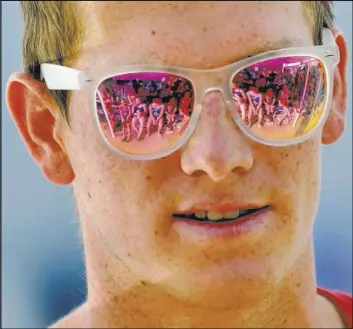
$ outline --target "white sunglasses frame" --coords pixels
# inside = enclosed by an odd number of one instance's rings
[[[73,68],[47,63],[41,64],[41,74],[49,90],[65,90],[70,91],[79,90],[87,92],[92,99],[92,110],[98,130],[105,145],[120,157],[133,160],[152,160],[164,157],[178,150],[187,142],[194,132],[199,121],[202,109],[202,102],[206,94],[211,91],[221,91],[228,110],[232,110],[234,121],[244,134],[250,139],[262,144],[275,147],[294,145],[305,141],[312,137],[316,130],[326,121],[332,101],[333,89],[333,74],[335,66],[339,63],[339,50],[331,31],[325,28],[323,32],[323,45],[316,46],[288,48],[266,52],[250,57],[220,68],[205,70],[193,69],[163,65],[125,65],[112,69],[94,72],[80,71]],[[189,125],[178,141],[165,150],[151,154],[130,154],[122,152],[112,146],[107,139],[100,125],[96,107],[96,93],[99,86],[103,81],[113,76],[138,72],[161,73],[173,74],[189,80],[193,86],[194,100],[194,106]],[[253,134],[245,124],[236,110],[231,91],[233,77],[243,69],[259,62],[287,56],[309,56],[319,59],[324,66],[326,75],[325,106],[323,113],[315,127],[301,136],[288,140],[274,140],[264,139]]]

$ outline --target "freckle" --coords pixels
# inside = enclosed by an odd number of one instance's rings
[[[296,285],[296,287],[300,287],[301,285],[301,283],[299,281]]]
[[[106,262],[104,265],[105,270],[106,269],[108,268],[108,264]]]
[[[151,33],[152,35],[156,35],[156,31],[154,30],[152,30]]]
[[[146,281],[141,281],[142,286],[143,285],[146,285]]]
[[[147,181],[151,180],[152,178],[152,176],[150,175],[148,175],[145,177]]]
[[[99,184],[103,183],[101,182],[103,181],[99,180]]]
[[[158,235],[158,230],[155,230],[154,233],[154,235]]]
[[[91,195],[88,191],[88,196],[91,200]]]
[[[253,32],[251,35],[252,37],[257,38],[258,36],[258,34]]]

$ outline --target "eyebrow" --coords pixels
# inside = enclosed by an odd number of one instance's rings
[[[262,53],[270,51],[288,48],[297,47],[301,47],[305,45],[305,43],[303,39],[290,39],[284,38],[284,39],[277,41],[268,41],[255,51],[251,52],[252,53],[248,55],[244,58],[249,58]]]

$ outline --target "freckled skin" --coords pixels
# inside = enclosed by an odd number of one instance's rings
[[[296,146],[277,148],[260,145],[246,138],[230,119],[220,93],[206,95],[200,123],[191,139],[181,150],[165,158],[147,162],[129,161],[118,158],[102,145],[92,119],[83,114],[90,106],[81,94],[74,94],[71,107],[73,132],[66,135],[66,142],[75,173],[74,189],[85,233],[89,287],[88,302],[103,303],[109,295],[114,308],[123,309],[141,296],[144,306],[132,308],[144,319],[141,323],[153,325],[155,310],[145,306],[149,300],[163,300],[181,311],[180,299],[196,305],[210,305],[219,310],[234,307],[239,310],[249,309],[256,304],[261,315],[254,323],[259,326],[273,321],[275,317],[284,325],[289,318],[284,315],[289,307],[296,309],[296,316],[289,319],[291,325],[312,323],[313,319],[304,312],[306,297],[299,304],[294,295],[314,288],[308,284],[313,275],[311,247],[311,235],[318,202],[320,175],[320,130],[311,140]],[[139,11],[148,10],[145,4],[134,5],[129,17],[125,19],[126,7],[108,3],[101,6],[100,21],[110,23],[100,33],[110,32],[105,37],[109,52],[114,53],[114,60],[106,60],[107,65],[116,65],[134,62],[151,62],[197,68],[219,67],[258,50],[264,42],[280,39],[284,32],[278,27],[285,22],[287,38],[301,36],[304,44],[312,44],[310,30],[298,4],[282,5],[278,3],[251,5],[243,3],[154,5],[145,16]],[[196,241],[192,246],[172,232],[168,215],[176,211],[182,202],[202,200],[206,197],[214,201],[230,200],[259,202],[273,205],[272,218],[265,233],[235,240],[227,245],[211,245],[206,241]],[[219,316],[211,310],[208,317],[190,316],[186,325],[228,325],[232,322],[229,312]],[[112,315],[106,306],[102,316],[108,324],[124,321],[133,325],[134,321],[121,311]],[[282,305],[282,313],[273,314],[275,308],[270,302],[268,306],[259,303],[269,295]],[[76,66],[81,68],[90,67],[92,63],[89,58],[77,60]],[[105,259],[109,265],[106,269],[99,266],[99,259]],[[123,278],[111,277],[110,273],[124,273]],[[101,55],[96,55],[96,64],[106,59]],[[246,318],[238,318],[238,325],[246,323]],[[174,297],[164,299],[162,290]],[[163,324],[163,312],[159,315],[159,324]],[[224,260],[222,266],[214,266],[220,259]],[[173,315],[176,320],[180,315],[177,310]],[[113,18],[116,28],[109,25]],[[184,310],[184,317],[188,318],[188,312]],[[256,317],[249,312],[245,316]]]
[[[149,284],[160,285],[175,297],[223,309],[233,305],[243,309],[272,292],[273,286],[283,279],[289,296],[299,289],[296,280],[287,279],[286,276],[296,260],[299,274],[309,254],[297,262],[298,254],[309,250],[309,241],[318,200],[320,169],[319,153],[320,133],[301,145],[282,148],[273,148],[257,144],[245,138],[227,115],[225,105],[220,94],[215,93],[206,96],[202,117],[196,132],[185,147],[167,158],[146,162],[136,162],[119,159],[102,146],[92,120],[83,115],[89,105],[80,95],[74,94],[72,104],[73,135],[67,135],[70,157],[76,176],[74,188],[81,217],[85,219],[85,231],[98,231],[101,238],[100,247],[116,256],[118,264],[113,261],[112,268],[120,268],[122,263],[132,271],[136,279],[143,279]],[[277,25],[271,27],[273,14],[287,21],[286,35],[298,36],[298,18],[294,22],[283,13],[283,6],[277,4],[255,7],[244,5],[224,4],[215,5],[178,5],[180,15],[178,23],[174,17],[174,6],[157,8],[143,18],[137,13],[125,21],[119,23],[125,25],[122,40],[108,49],[119,57],[113,63],[128,63],[131,58],[145,62],[151,61],[198,68],[222,66],[254,50],[265,41],[278,38]],[[215,201],[230,200],[259,202],[272,205],[274,219],[265,235],[236,240],[226,247],[209,245],[205,240],[191,246],[170,231],[169,213],[175,212],[181,202],[193,200],[197,202],[205,196]],[[308,27],[303,23],[300,34],[306,43],[311,45],[311,36]],[[106,277],[110,271],[88,268],[88,279],[94,271],[97,277]],[[101,17],[110,22],[112,4],[107,4]],[[95,282],[88,298],[101,298],[96,290],[102,284]],[[109,291],[114,297],[114,288],[118,290],[121,283],[113,284],[109,275]],[[217,269],[213,264],[223,258],[228,264]],[[78,61],[77,66],[90,66],[90,60]],[[231,16],[237,24],[226,26],[219,21],[231,21]],[[134,47],[141,37],[144,41],[142,49]],[[291,9],[300,17],[299,9],[294,4]],[[193,12],[201,9],[205,12],[194,17]],[[119,51],[120,42],[126,45],[125,51]],[[134,40],[124,33],[130,29]],[[117,33],[108,33],[108,38],[115,38]],[[91,200],[86,199],[87,189],[92,196]],[[262,28],[256,27],[253,21],[261,23]],[[240,301],[231,297],[236,295],[242,296]],[[177,26],[190,26],[182,30]],[[121,7],[120,18],[125,13]],[[226,275],[231,269],[233,276]],[[263,31],[264,23],[268,27]],[[248,19],[243,18],[245,12]]]
[[[103,144],[90,111],[90,100],[83,92],[73,92],[70,110],[71,130],[62,130],[64,142],[75,176],[73,187],[82,224],[87,269],[88,299],[82,307],[57,324],[56,327],[272,327],[315,327],[325,321],[337,326],[337,318],[329,307],[317,297],[312,241],[312,233],[320,191],[320,148],[322,137],[322,128],[309,140],[299,145],[277,148],[261,145],[245,137],[232,120],[221,93],[211,92],[205,96],[200,121],[193,136],[180,150],[162,159],[142,162],[118,158]],[[203,69],[223,66],[263,50],[267,42],[276,42],[284,38],[300,40],[303,45],[312,45],[312,36],[309,24],[298,2],[134,2],[78,2],[89,22],[84,47],[73,66],[79,69],[100,69],[124,64],[157,63]],[[203,201],[222,202],[249,202],[273,206],[264,230],[223,243],[210,243],[208,239],[184,240],[171,229],[170,215],[186,205]]]

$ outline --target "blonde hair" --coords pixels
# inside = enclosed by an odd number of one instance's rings
[[[68,65],[69,59],[72,59],[74,55],[78,53],[83,42],[84,30],[84,25],[75,5],[75,1],[20,1],[24,19],[23,54],[24,71],[38,80],[40,79],[40,64],[46,62],[56,63]],[[333,1],[301,1],[302,5],[312,24],[313,36],[313,41],[316,46],[322,43],[322,27],[332,29],[334,25]],[[65,91],[52,91],[52,94],[62,111],[63,116],[69,124],[69,92]]]
[[[36,79],[40,81],[40,64],[49,62],[64,65],[69,65],[79,51],[83,42],[84,32],[84,27],[77,11],[75,1],[21,1],[21,5],[24,21],[24,32],[22,46],[24,71]],[[69,124],[69,114],[68,110],[70,93],[66,91],[50,91],[58,104],[65,119]]]

